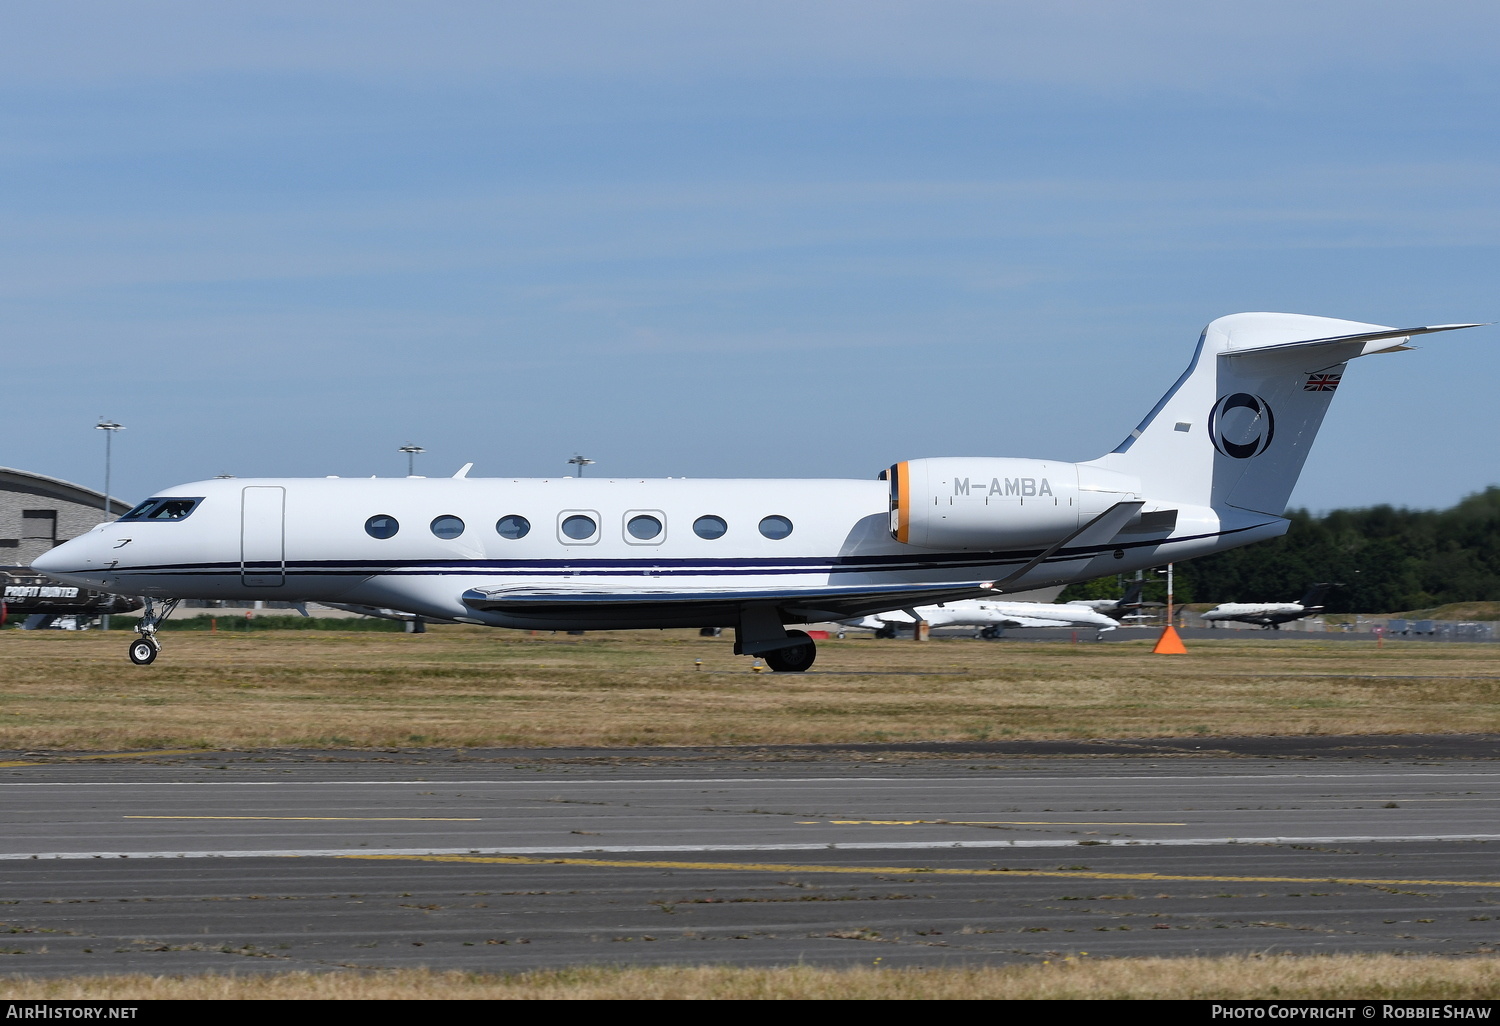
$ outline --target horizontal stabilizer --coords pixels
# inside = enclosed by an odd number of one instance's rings
[[[1400,339],[1404,340],[1412,336],[1482,326],[1476,322],[1394,329],[1384,329],[1379,331],[1284,342],[1241,348],[1228,349],[1219,355],[1226,357],[1235,357],[1264,352],[1352,343]],[[1370,352],[1374,352],[1397,349],[1401,346],[1371,348]]]

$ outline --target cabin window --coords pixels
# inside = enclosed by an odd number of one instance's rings
[[[395,518],[388,515],[376,515],[369,518],[365,524],[366,533],[377,539],[388,539],[394,536],[399,530],[399,523]]]
[[[524,537],[529,533],[531,526],[527,518],[517,515],[508,515],[499,519],[496,524],[496,531],[501,537],[512,540],[516,540]]]
[[[462,535],[466,526],[460,517],[450,515],[443,515],[434,519],[431,523],[430,528],[433,534],[440,539],[449,540],[455,539]]]
[[[566,516],[561,522],[560,529],[565,538],[575,541],[584,541],[593,537],[597,531],[597,524],[592,517],[580,514]]]
[[[768,539],[777,540],[783,539],[792,533],[793,525],[788,518],[777,515],[771,515],[762,519],[759,524],[760,533]]]
[[[712,515],[705,515],[696,519],[693,525],[693,530],[699,537],[709,540],[717,539],[723,536],[727,531],[727,523],[723,518]]]
[[[658,539],[662,536],[664,528],[663,521],[656,516],[648,514],[639,514],[630,517],[626,524],[626,530],[631,540],[644,541],[650,541]]]

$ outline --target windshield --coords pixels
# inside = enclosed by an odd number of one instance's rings
[[[200,502],[202,498],[172,498],[159,497],[146,500],[120,518],[121,521],[179,521],[189,516]]]

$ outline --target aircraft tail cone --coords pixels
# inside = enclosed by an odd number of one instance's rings
[[[1173,626],[1168,625],[1164,629],[1153,650],[1153,654],[1187,654],[1187,650],[1177,632]]]

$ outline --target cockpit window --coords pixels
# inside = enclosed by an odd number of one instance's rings
[[[157,497],[145,501],[120,518],[123,521],[179,521],[188,517],[202,500],[198,498],[167,498]]]
[[[140,519],[148,511],[156,505],[160,500],[156,499],[148,499],[135,507],[123,515],[120,520],[133,520]]]

